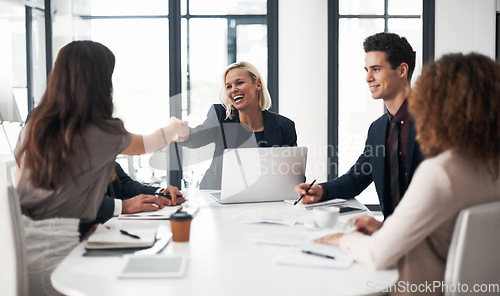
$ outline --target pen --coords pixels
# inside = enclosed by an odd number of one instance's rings
[[[160,192],[156,193],[155,195],[159,196],[163,196],[169,199],[171,199],[171,197],[170,193]],[[184,196],[182,195],[177,195],[177,198],[182,197]]]
[[[318,256],[329,259],[335,259],[335,257],[333,256],[328,255],[314,252],[312,251],[306,250],[302,250],[302,254],[303,253],[311,255]]]
[[[136,239],[140,239],[140,237],[138,235],[132,234],[124,230],[120,230],[120,233],[124,234],[122,235],[126,235],[128,236]]]
[[[305,191],[305,194],[300,195],[294,203],[295,206],[307,193],[309,189],[313,186],[316,181],[317,180],[313,180],[313,182],[309,185]]]

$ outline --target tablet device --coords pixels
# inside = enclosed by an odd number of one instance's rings
[[[186,267],[186,258],[179,256],[146,255],[132,255],[123,257],[123,265],[118,278],[158,278],[181,277],[184,275]]]
[[[339,210],[340,215],[356,213],[356,212],[360,212],[365,211],[365,209],[355,208],[356,207],[343,206],[339,206],[340,212]]]

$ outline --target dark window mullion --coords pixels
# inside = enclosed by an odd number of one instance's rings
[[[52,0],[45,0],[44,2],[45,8],[44,12],[45,24],[45,48],[46,62],[46,66],[47,80],[52,70],[53,60],[53,32],[52,25],[53,11]]]
[[[26,31],[25,35],[26,41],[26,76],[27,74],[26,81],[27,94],[28,112],[30,112],[34,108],[33,87],[33,54],[32,56],[33,50],[32,37],[33,15],[31,7],[25,6],[25,23]]]
[[[268,90],[271,96],[272,102],[271,111],[278,113],[279,111],[279,30],[278,26],[279,22],[278,18],[279,14],[279,0],[267,0],[267,35],[268,57]]]
[[[328,65],[328,112],[328,128],[327,132],[328,136],[328,147],[333,147],[333,149],[327,149],[328,156],[327,167],[327,179],[332,180],[338,176],[338,127],[339,104],[338,81],[338,64],[339,58],[338,54],[339,42],[339,5],[337,0],[329,0],[328,3]]]
[[[429,62],[434,60],[435,48],[434,50],[435,44],[435,0],[423,0],[423,10],[422,14],[423,32],[423,48],[422,57],[424,65]]]
[[[236,62],[237,56],[237,42],[236,37],[237,39],[236,28],[236,20],[232,18],[228,18],[227,21],[227,32],[228,60],[228,64],[232,64],[232,63]]]
[[[182,118],[182,100],[181,96],[182,88],[182,77],[181,54],[181,23],[180,0],[169,0],[169,81],[169,89],[170,99],[169,104],[170,112],[170,116],[174,116],[178,118]],[[182,168],[180,160],[182,158],[176,143],[167,146],[168,164],[168,174],[169,184],[181,188]]]

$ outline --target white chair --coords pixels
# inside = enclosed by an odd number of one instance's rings
[[[0,295],[14,295],[23,296],[28,295],[28,282],[24,231],[21,215],[19,200],[16,190],[10,185],[3,183],[0,187],[0,235],[2,239],[0,255],[0,277],[2,280],[0,287]]]
[[[490,290],[487,292],[478,292],[477,295],[499,295],[500,275],[500,234],[499,230],[500,224],[500,202],[484,204],[462,210],[456,222],[448,256],[445,274],[445,282],[447,289],[445,289],[445,295],[449,296],[462,295],[472,295],[475,293],[459,293],[458,289],[459,283],[463,289],[466,285],[469,290],[474,289],[474,285],[484,285],[475,287]]]

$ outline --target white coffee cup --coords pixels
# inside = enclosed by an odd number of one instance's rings
[[[315,223],[318,227],[324,228],[333,227],[336,223],[338,219],[339,215],[339,208],[337,207],[315,207],[317,208],[313,208],[313,215]]]

